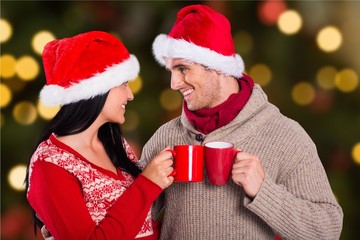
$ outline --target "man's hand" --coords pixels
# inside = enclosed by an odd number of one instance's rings
[[[258,192],[263,182],[264,178],[264,171],[261,164],[260,160],[257,156],[244,152],[240,152],[236,155],[232,170],[232,180],[237,184],[243,187],[244,190],[248,197],[254,198]]]

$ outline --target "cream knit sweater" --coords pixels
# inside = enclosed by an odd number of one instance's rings
[[[261,160],[265,173],[265,179],[256,197],[252,200],[245,196],[243,189],[230,180],[226,186],[215,186],[210,184],[205,173],[205,181],[201,183],[174,183],[165,190],[165,202],[166,208],[161,233],[161,239],[168,240],[176,239],[187,240],[274,239],[274,235],[279,235],[284,239],[317,239],[339,239],[342,227],[343,213],[341,208],[336,201],[328,181],[326,173],[318,156],[316,147],[311,139],[298,123],[282,115],[277,108],[268,102],[267,97],[259,85],[255,85],[251,98],[239,114],[231,123],[204,136],[204,141],[200,143],[195,140],[196,134],[200,134],[191,125],[184,114],[160,127],[143,148],[141,160],[144,164],[150,159],[167,146],[173,146],[179,144],[203,144],[210,141],[221,140],[233,142],[237,148],[258,156]]]

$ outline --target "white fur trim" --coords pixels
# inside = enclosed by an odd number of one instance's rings
[[[188,61],[192,61],[206,66],[214,70],[218,70],[227,75],[233,76],[238,78],[241,77],[244,70],[244,63],[241,57],[237,54],[233,56],[226,56],[218,53],[208,48],[205,48],[184,40],[171,38],[164,34],[159,34],[155,39],[153,45],[153,53],[155,58],[161,65],[165,66],[164,57],[177,58],[184,59]]]
[[[98,73],[87,79],[83,79],[78,83],[66,88],[56,85],[45,85],[40,92],[40,99],[43,104],[51,106],[52,105],[64,105],[82,100],[89,99],[95,96],[100,95],[105,93],[114,87],[118,86],[122,84],[127,81],[133,80],[137,77],[139,73],[140,67],[139,63],[137,59],[134,55],[130,55],[130,58],[118,64],[115,64],[111,66],[106,68],[104,72]]]

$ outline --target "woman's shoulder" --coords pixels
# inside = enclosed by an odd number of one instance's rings
[[[50,141],[50,139],[47,139],[39,144],[33,154],[32,159],[37,160],[43,159],[46,157],[51,157],[52,155],[56,155],[60,154],[59,148]]]
[[[31,164],[33,164],[39,161],[49,162],[59,166],[68,165],[68,162],[74,161],[76,160],[76,156],[74,154],[55,143],[54,142],[52,138],[50,136],[50,138],[40,143],[37,148],[33,154],[31,158]]]

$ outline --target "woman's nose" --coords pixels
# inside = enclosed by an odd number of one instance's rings
[[[134,95],[130,87],[128,85],[128,101],[132,101],[134,99]]]

